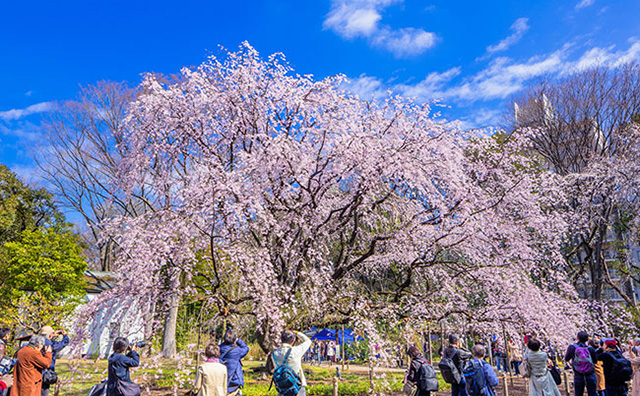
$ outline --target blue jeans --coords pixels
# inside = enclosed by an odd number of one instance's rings
[[[607,383],[606,388],[606,392],[607,396],[627,396],[627,390],[626,385],[608,385]]]
[[[596,378],[594,373],[586,375],[575,373],[574,376],[574,384],[575,396],[584,396],[584,390],[586,384],[587,392],[588,396],[596,396]]]
[[[520,367],[521,362],[513,361],[511,362],[513,370],[516,375],[520,375],[519,367]]]
[[[454,383],[450,385],[452,385],[451,392],[451,396],[467,396],[466,390],[465,385],[466,387],[466,384],[463,378],[459,384]]]

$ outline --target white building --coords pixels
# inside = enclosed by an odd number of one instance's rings
[[[84,341],[84,354],[88,356],[102,356],[107,357],[111,352],[111,347],[115,338],[120,336],[127,337],[130,342],[144,340],[146,324],[144,318],[138,315],[139,309],[128,301],[117,301],[102,308],[93,318],[93,322],[89,324],[91,338]],[[86,271],[85,278],[88,284],[87,288],[86,303],[95,300],[103,291],[111,289],[114,285],[114,277],[112,272]]]

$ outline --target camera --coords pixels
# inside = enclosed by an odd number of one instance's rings
[[[142,348],[146,346],[146,342],[147,341],[143,340],[141,341],[140,341],[133,343],[130,344],[130,348],[136,347],[137,348]]]

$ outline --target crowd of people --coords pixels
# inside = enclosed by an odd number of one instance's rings
[[[233,329],[228,329],[219,345],[212,343],[207,345],[204,350],[205,360],[198,368],[192,394],[199,396],[241,396],[244,380],[241,360],[248,354],[249,348],[246,343],[237,338]],[[270,353],[267,359],[267,370],[272,373],[272,383],[276,388],[279,395],[285,396],[306,395],[306,388],[307,384],[302,364],[303,359],[311,348],[312,342],[304,333],[286,330],[281,333],[281,346]]]
[[[627,396],[631,385],[631,396],[640,396],[640,337],[624,345],[614,338],[607,338],[581,331],[562,357],[558,355],[554,345],[529,335],[520,343],[512,339],[507,342],[505,355],[493,341],[488,346],[481,339],[469,350],[464,347],[456,333],[448,336],[448,345],[439,351],[441,357],[438,368],[443,379],[451,385],[451,396],[496,396],[495,388],[499,385],[498,373],[505,369],[528,378],[529,396],[560,396],[559,384],[562,380],[560,365],[573,372],[573,386],[576,396]],[[35,335],[15,338],[19,342],[12,357],[6,355],[11,333],[8,329],[0,328],[0,396],[48,396],[50,387],[58,380],[55,372],[56,356],[70,341],[65,331],[45,326]],[[249,352],[247,344],[236,336],[234,329],[227,329],[220,343],[209,343],[204,349],[204,360],[196,372],[192,394],[199,396],[241,396],[244,383],[242,360]],[[267,358],[267,369],[272,375],[272,383],[280,396],[305,396],[307,383],[302,365],[303,360],[316,355],[330,361],[336,357],[338,349],[330,343],[314,344],[304,333],[286,330],[281,333],[280,347],[272,351]],[[108,363],[108,378],[99,386],[94,387],[89,395],[140,396],[140,387],[131,381],[129,369],[140,364],[139,345],[130,343],[126,338],[119,337],[114,340]],[[405,392],[412,396],[428,396],[439,388],[435,369],[416,346],[410,346],[406,352],[410,360],[405,376]],[[320,345],[327,349],[324,354],[320,352]],[[488,361],[496,361],[496,370]],[[492,359],[488,359],[487,352],[492,352]],[[328,347],[333,347],[333,353],[328,352]]]
[[[487,361],[485,345],[481,340],[469,351],[463,347],[458,336],[452,333],[448,338],[448,346],[441,349],[440,372],[444,380],[451,385],[451,396],[496,396],[495,387],[499,384],[497,372],[508,369],[509,356],[511,360],[511,368],[515,374],[528,377],[529,396],[560,396],[559,388],[562,378],[555,346],[549,342],[544,342],[531,335],[525,337],[521,348],[511,339],[507,344],[508,355],[502,354],[492,342],[493,356],[496,363],[496,371]],[[588,396],[627,396],[631,384],[631,396],[640,396],[640,338],[623,345],[616,339],[602,337],[582,331],[577,334],[575,342],[568,346],[561,365],[565,365],[564,369],[573,371],[573,385],[575,396],[584,396],[585,390]],[[413,384],[405,387],[406,393],[412,396],[429,396],[431,391],[424,388],[426,383],[419,373],[428,373],[431,369],[421,370],[422,367],[430,367],[430,363],[426,361],[416,347],[412,345],[407,352],[411,360],[405,376],[405,384]]]
[[[303,357],[304,362],[321,366],[324,362],[328,362],[329,366],[330,366],[340,360],[341,353],[340,344],[333,341],[317,340],[312,340],[312,344]]]
[[[15,339],[19,343],[13,356],[7,356],[7,349],[12,331],[7,328],[0,329],[0,395],[21,396],[48,396],[50,387],[57,382],[57,375],[55,370],[56,356],[70,341],[66,331],[62,330],[55,331],[51,326],[43,326],[36,335],[24,335]]]

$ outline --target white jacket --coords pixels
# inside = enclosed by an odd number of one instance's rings
[[[298,331],[297,335],[303,341],[300,345],[294,346],[284,343],[282,345],[279,349],[274,350],[272,355],[274,360],[275,367],[281,365],[288,351],[291,350],[287,363],[300,377],[302,382],[302,386],[307,386],[305,375],[301,365],[302,357],[310,347],[312,343],[310,339],[304,334]]]

